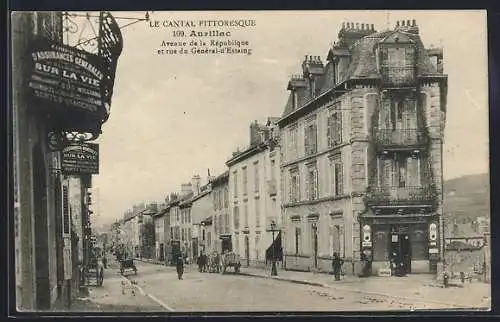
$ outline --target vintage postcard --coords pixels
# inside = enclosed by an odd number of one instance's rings
[[[12,87],[13,145],[14,249],[16,303],[19,311],[62,312],[346,312],[474,309],[491,309],[487,36],[486,11],[331,11],[12,12]]]

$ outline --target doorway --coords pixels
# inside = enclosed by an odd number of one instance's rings
[[[411,273],[411,241],[409,233],[405,232],[393,231],[391,234],[391,260],[397,264],[401,264],[403,274],[407,274]]]
[[[245,236],[245,256],[247,264],[247,267],[249,267],[250,261],[250,254],[249,239],[249,235]]]
[[[33,184],[33,213],[35,232],[35,256],[36,278],[36,304],[37,308],[42,310],[50,308],[50,290],[49,267],[48,227],[47,210],[47,188],[44,156],[40,146],[40,144],[36,144],[32,151],[33,165],[33,172],[32,176]]]
[[[159,259],[160,261],[164,261],[164,244],[162,243],[160,243],[159,248]]]

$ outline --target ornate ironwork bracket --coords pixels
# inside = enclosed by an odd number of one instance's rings
[[[54,131],[47,134],[47,143],[49,150],[53,152],[58,151],[62,151],[66,147],[72,144],[82,142],[86,142],[96,140],[97,136],[91,133],[69,132],[63,131],[59,132]]]

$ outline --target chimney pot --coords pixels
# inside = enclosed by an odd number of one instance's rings
[[[414,18],[412,21],[412,26],[416,27],[414,26],[416,26],[416,21]]]
[[[342,29],[345,29],[345,22],[342,22]]]
[[[355,27],[355,26],[353,22],[349,23],[351,24],[351,28],[354,29]]]
[[[363,22],[361,25],[361,30],[364,30],[365,26],[365,25]]]
[[[401,26],[405,26],[405,20],[402,20],[401,22]]]
[[[348,21],[347,23],[347,29],[351,28],[350,27],[350,23]]]
[[[360,28],[359,27],[359,23],[356,23],[356,29],[359,30]]]
[[[396,23],[396,27],[399,27],[400,25],[400,21],[397,21]]]
[[[371,24],[371,29],[372,31],[376,29],[374,29],[374,24]]]
[[[312,61],[312,55],[309,56],[309,61]]]
[[[410,20],[407,20],[407,26],[410,27]]]

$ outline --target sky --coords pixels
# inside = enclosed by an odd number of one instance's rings
[[[118,62],[110,117],[103,127],[103,133],[98,140],[100,147],[100,174],[93,177],[93,184],[99,194],[99,213],[97,225],[113,222],[136,203],[162,200],[172,192],[178,192],[182,183],[189,182],[194,174],[198,174],[205,180],[208,168],[213,176],[226,170],[225,163],[236,149],[249,145],[249,123],[255,121],[264,122],[267,118],[281,115],[288,96],[286,86],[290,75],[299,73],[304,55],[320,56],[325,61],[329,46],[335,41],[342,22],[354,22],[374,24],[376,30],[381,31],[395,26],[397,20],[416,19],[423,42],[427,48],[432,44],[444,47],[444,70],[448,77],[448,101],[444,147],[444,178],[448,179],[468,174],[487,173],[489,164],[488,131],[488,100],[486,11],[276,11],[242,12],[153,12],[150,16],[151,20],[167,20],[254,19],[256,27],[233,29],[232,39],[251,42],[252,55],[197,56],[191,55],[156,55],[162,41],[176,40],[172,35],[173,28],[151,28],[149,22],[137,23],[122,29],[124,48]],[[138,17],[137,13],[116,12],[114,16],[129,16]]]

